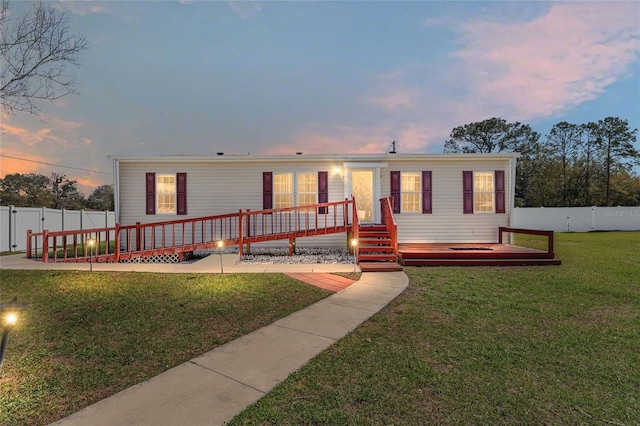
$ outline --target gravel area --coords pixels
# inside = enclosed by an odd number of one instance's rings
[[[241,263],[254,264],[353,264],[353,255],[342,249],[298,248],[293,256],[288,256],[288,248],[252,248],[251,253],[243,255]],[[202,251],[195,254],[198,256],[205,256],[213,253],[217,254],[220,251],[215,250],[211,251]],[[222,253],[229,254],[238,253],[237,248],[227,248]]]

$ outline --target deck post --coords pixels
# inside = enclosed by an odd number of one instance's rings
[[[548,252],[552,259],[555,256],[554,251],[554,231],[549,231],[548,238]]]
[[[49,231],[47,230],[43,230],[42,258],[42,261],[46,263],[47,261],[48,263],[48,235]]]
[[[31,240],[32,236],[32,230],[28,229],[27,232],[26,251],[27,249],[27,258],[30,259],[32,258],[32,253],[31,255],[32,248],[32,244]]]
[[[244,235],[243,228],[243,214],[242,209],[239,210],[238,221],[238,248],[239,260],[242,258],[243,254]]]
[[[115,263],[119,263],[120,251],[120,224],[116,222],[115,226],[115,230],[114,243],[115,244],[114,251],[114,261]]]
[[[141,238],[140,231],[140,222],[136,222],[135,227],[136,232],[135,247],[135,251],[140,251]]]

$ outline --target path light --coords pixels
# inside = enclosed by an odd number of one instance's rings
[[[93,252],[93,248],[96,242],[96,239],[92,237],[87,240],[87,244],[89,245],[90,249],[90,272],[92,272],[92,266]]]
[[[8,340],[9,332],[13,330],[19,319],[22,312],[27,309],[27,304],[23,303],[17,301],[17,297],[16,297],[10,302],[0,304],[1,323],[3,330],[3,334],[0,346],[0,374],[2,370],[2,366],[6,351]]]
[[[222,254],[224,246],[224,242],[223,240],[219,240],[217,243],[217,246],[219,250],[220,259],[221,273],[224,273],[223,268],[223,263]]]
[[[353,249],[354,268],[354,274],[356,271],[356,263],[357,265],[356,256],[356,252],[358,243],[358,239],[356,238],[352,238],[351,241],[351,245]]]

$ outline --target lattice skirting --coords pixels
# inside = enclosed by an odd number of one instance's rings
[[[182,256],[178,253],[174,253],[172,254],[165,254],[153,256],[121,260],[121,263],[164,263],[168,264],[179,263],[182,261]]]

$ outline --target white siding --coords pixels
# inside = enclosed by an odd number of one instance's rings
[[[121,184],[119,197],[120,213],[119,218],[121,225],[131,225],[137,222],[146,223],[219,215],[249,210],[262,210],[263,172],[309,172],[328,171],[328,182],[329,202],[344,200],[343,181],[341,175],[333,172],[334,164],[329,162],[296,162],[288,163],[283,161],[271,162],[235,162],[231,163],[219,162],[141,162],[120,162],[120,180]],[[187,172],[187,215],[163,214],[145,215],[145,176],[149,171],[157,174]],[[346,245],[346,236],[342,234],[298,239],[297,243],[298,247],[330,247]],[[288,245],[288,241],[277,241],[261,244],[279,247]]]
[[[508,190],[511,184],[508,159],[478,161],[456,160],[431,162],[389,162],[389,166],[381,175],[381,192],[385,197],[390,195],[390,171],[432,171],[432,214],[412,213],[403,213],[394,215],[398,228],[398,241],[402,243],[407,242],[461,242],[498,242],[498,226],[509,226],[509,218],[510,210]],[[505,170],[506,214],[485,213],[463,214],[463,191],[462,174],[463,170],[480,171]]]
[[[376,155],[372,157],[348,155],[307,158],[296,156],[271,158],[263,157],[196,159],[188,156],[184,161],[179,157],[168,157],[167,162],[160,159],[127,159],[118,163],[119,195],[119,220],[122,225],[172,220],[235,213],[240,209],[262,210],[262,186],[263,172],[328,172],[328,202],[342,201],[347,190],[343,174],[335,172],[336,167],[342,169],[343,164],[385,162],[388,166],[380,170],[380,196],[385,197],[390,196],[390,171],[409,171],[418,172],[428,170],[432,172],[432,214],[410,213],[395,214],[395,219],[398,225],[399,242],[498,242],[498,226],[509,226],[512,200],[512,171],[509,156],[473,155],[446,156],[442,155]],[[505,174],[505,214],[483,213],[463,214],[463,198],[462,175],[463,170],[478,171],[504,170]],[[145,176],[146,172],[163,173],[187,172],[187,215],[145,215]],[[301,238],[297,240],[298,247],[347,247],[347,236],[343,233],[329,236]],[[288,246],[288,240],[260,244],[260,246]]]

